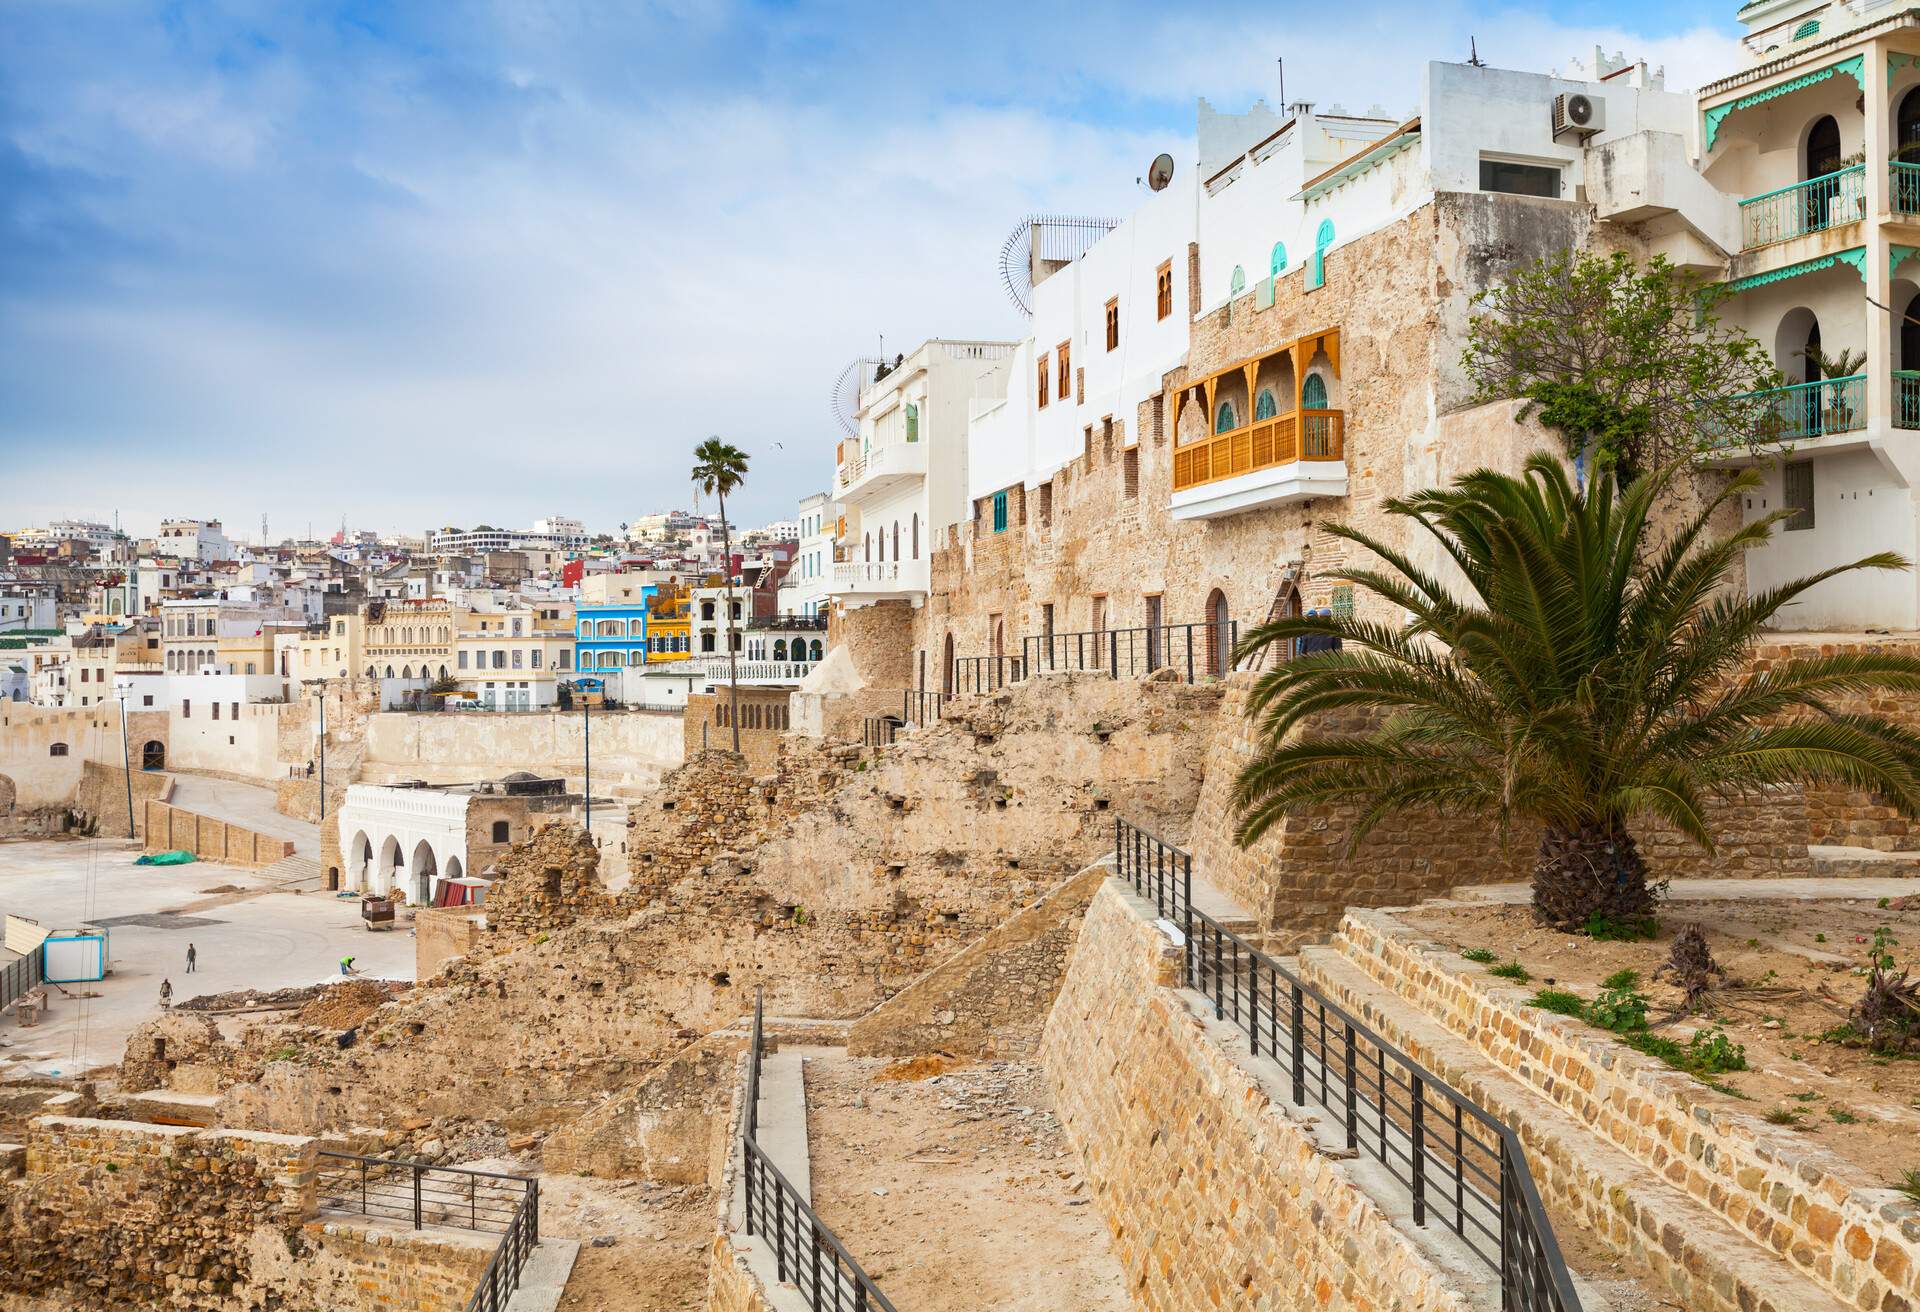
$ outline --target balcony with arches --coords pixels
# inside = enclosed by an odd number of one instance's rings
[[[1299,339],[1182,386],[1169,400],[1175,443],[1169,509],[1176,520],[1217,518],[1309,498],[1346,496],[1347,488],[1339,329],[1328,329]]]

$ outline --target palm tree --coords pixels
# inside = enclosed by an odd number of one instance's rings
[[[728,626],[726,639],[731,693],[732,750],[740,753],[739,711],[737,673],[736,630],[734,626],[734,599],[730,541],[730,526],[727,520],[725,501],[727,494],[744,483],[749,456],[717,436],[712,436],[695,449],[696,463],[692,472],[693,481],[704,492],[717,496],[723,536],[723,566],[726,572],[726,586]]]
[[[1745,596],[1727,582],[1741,553],[1767,542],[1782,511],[1715,538],[1708,522],[1756,485],[1757,475],[1738,477],[1664,542],[1654,542],[1648,513],[1673,482],[1677,465],[1645,475],[1619,490],[1608,476],[1576,489],[1556,456],[1536,452],[1519,478],[1481,469],[1444,488],[1389,502],[1386,509],[1429,532],[1466,582],[1453,590],[1397,549],[1345,525],[1330,530],[1379,557],[1386,567],[1332,572],[1407,614],[1406,626],[1333,614],[1272,621],[1247,635],[1237,657],[1312,634],[1339,638],[1340,646],[1275,663],[1255,684],[1248,713],[1260,716],[1264,746],[1237,779],[1238,842],[1249,845],[1283,817],[1330,805],[1353,810],[1349,854],[1383,818],[1412,809],[1492,820],[1504,846],[1516,825],[1540,827],[1532,900],[1542,922],[1574,930],[1603,917],[1624,928],[1648,923],[1655,901],[1629,824],[1657,819],[1712,853],[1704,802],[1782,783],[1841,783],[1878,792],[1905,816],[1920,813],[1920,738],[1876,716],[1840,712],[1827,703],[1835,695],[1920,690],[1920,658],[1876,652],[1800,657],[1758,674],[1741,668],[1761,629],[1817,583],[1859,569],[1905,569],[1901,557],[1883,552]],[[1370,732],[1319,732],[1309,720],[1321,712],[1367,713],[1380,718]]]

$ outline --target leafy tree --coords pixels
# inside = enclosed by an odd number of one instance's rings
[[[1535,261],[1502,285],[1477,294],[1463,362],[1479,401],[1525,398],[1529,412],[1562,434],[1570,459],[1590,454],[1597,465],[1612,468],[1623,484],[1679,458],[1738,445],[1757,452],[1779,438],[1785,417],[1779,398],[1763,395],[1784,381],[1761,345],[1744,331],[1721,323],[1713,308],[1726,294],[1657,258],[1642,268],[1620,252],[1609,256],[1569,251]]]
[[[1539,826],[1533,903],[1542,921],[1569,930],[1600,916],[1622,925],[1645,921],[1655,901],[1629,824],[1657,818],[1712,852],[1705,802],[1781,783],[1837,783],[1881,793],[1902,815],[1920,814],[1920,738],[1880,718],[1832,709],[1836,694],[1920,690],[1920,659],[1886,652],[1805,656],[1758,674],[1740,668],[1761,629],[1818,582],[1860,569],[1905,569],[1902,558],[1882,552],[1744,597],[1724,589],[1740,554],[1767,541],[1783,511],[1711,538],[1711,516],[1755,485],[1754,473],[1735,478],[1657,548],[1650,543],[1649,512],[1677,474],[1673,465],[1619,489],[1610,477],[1576,488],[1558,457],[1537,451],[1518,477],[1482,470],[1386,506],[1433,537],[1466,580],[1453,591],[1394,547],[1347,525],[1329,530],[1379,557],[1385,567],[1333,571],[1409,616],[1407,626],[1328,614],[1269,622],[1247,635],[1236,658],[1313,633],[1339,638],[1339,649],[1269,662],[1250,699],[1265,742],[1237,780],[1238,842],[1250,844],[1283,817],[1330,804],[1356,806],[1352,847],[1387,816],[1419,807],[1459,823],[1485,816],[1506,844],[1516,826]],[[1326,711],[1373,711],[1382,721],[1372,732],[1318,732],[1309,718]]]
[[[736,633],[733,627],[734,601],[729,522],[726,513],[726,496],[744,482],[749,457],[717,436],[712,436],[695,449],[696,463],[692,472],[693,481],[705,493],[717,496],[723,536],[723,552],[726,576],[728,627],[726,641],[729,670],[732,740],[733,752],[740,752]]]

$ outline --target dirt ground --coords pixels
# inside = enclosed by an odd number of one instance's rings
[[[1402,914],[1405,920],[1451,948],[1488,948],[1503,962],[1518,961],[1534,978],[1520,988],[1562,987],[1591,1000],[1605,977],[1624,968],[1638,971],[1653,1031],[1683,1042],[1697,1029],[1717,1022],[1745,1051],[1749,1070],[1715,1077],[1732,1095],[1701,1088],[1702,1100],[1761,1117],[1773,1113],[1788,1120],[1768,1129],[1811,1139],[1860,1167],[1867,1178],[1891,1186],[1920,1164],[1920,1043],[1907,1056],[1883,1057],[1833,1035],[1864,988],[1864,963],[1877,926],[1892,933],[1897,965],[1920,967],[1920,898],[1902,898],[1881,907],[1873,901],[1741,900],[1669,903],[1662,909],[1657,939],[1638,943],[1597,942],[1536,927],[1526,906],[1431,908]],[[1679,1015],[1681,993],[1653,972],[1667,958],[1674,934],[1689,923],[1699,925],[1727,979],[1710,996],[1706,1015]]]
[[[885,1060],[842,1057],[808,1062],[806,1080],[814,1206],[896,1306],[923,1312],[968,1312],[989,1307],[1005,1312],[1119,1312],[1130,1307],[1120,1267],[1110,1254],[1105,1226],[1055,1118],[1043,1075],[1037,1066],[1004,1062],[964,1066],[937,1073],[936,1063],[900,1064],[889,1079]]]
[[[714,1202],[705,1188],[661,1185],[638,1180],[606,1180],[562,1174],[540,1175],[540,1229],[543,1236],[576,1239],[582,1245],[556,1312],[693,1312],[706,1306],[709,1248],[713,1233]],[[476,1169],[523,1173],[528,1166],[517,1158],[502,1157],[463,1163]]]

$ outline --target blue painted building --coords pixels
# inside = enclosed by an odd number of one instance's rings
[[[650,584],[638,590],[640,595],[607,602],[581,602],[576,605],[575,667],[579,677],[591,677],[594,671],[610,671],[645,665],[648,653],[648,604],[658,588]]]

